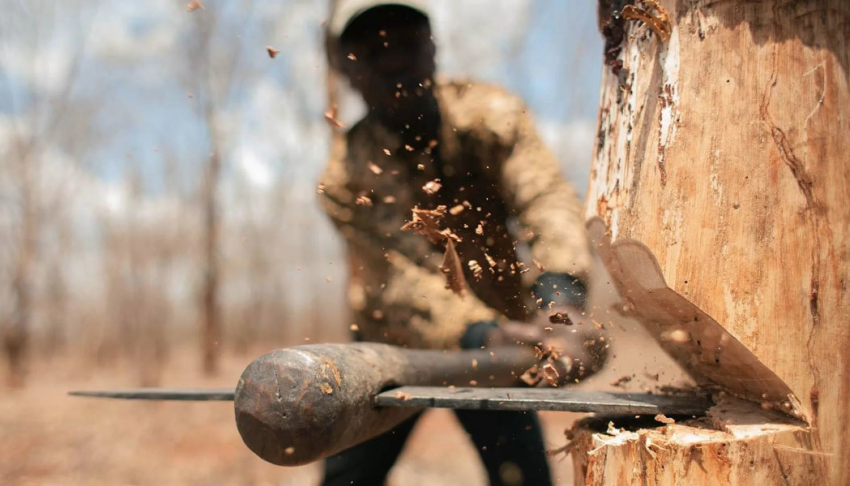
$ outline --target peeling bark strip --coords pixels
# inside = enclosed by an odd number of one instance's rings
[[[689,303],[672,310],[648,307],[632,292],[636,315],[651,318],[650,332],[661,332],[673,323],[700,334],[708,322],[717,322],[761,364],[772,372],[777,381],[759,379],[769,396],[776,397],[781,386],[790,391],[789,403],[809,422],[804,432],[794,434],[798,443],[774,450],[763,447],[780,436],[764,429],[765,442],[728,440],[693,448],[669,439],[662,454],[654,445],[614,445],[609,438],[592,435],[592,442],[573,450],[589,462],[582,480],[585,484],[670,484],[654,459],[663,456],[683,464],[695,458],[718,469],[704,478],[734,484],[735,460],[756,459],[755,472],[774,468],[769,484],[844,484],[844,464],[850,463],[850,352],[850,334],[846,330],[846,316],[850,314],[850,210],[850,137],[845,136],[850,111],[850,2],[834,0],[719,2],[704,0],[658,0],[657,9],[648,1],[612,2],[600,1],[600,25],[606,45],[596,145],[584,215],[603,219],[612,247],[630,240],[643,246],[657,264],[659,276],[641,271],[620,272],[646,288],[662,284],[671,300]],[[746,369],[736,382],[727,354],[697,341],[693,352],[676,354],[675,358],[701,370],[713,386],[747,395]],[[682,467],[681,484],[700,484],[702,469]],[[684,322],[681,310],[692,307],[702,312],[699,322]],[[616,482],[615,471],[645,471],[643,478],[624,473],[627,480]],[[729,464],[712,460],[718,447]],[[669,33],[659,21],[662,11],[669,18]],[[659,300],[659,290],[646,295]],[[748,479],[741,484],[766,484]],[[739,446],[739,455],[726,454]]]

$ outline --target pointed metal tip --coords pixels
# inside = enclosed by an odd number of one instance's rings
[[[233,401],[235,393],[234,388],[187,388],[183,389],[175,388],[139,388],[135,389],[105,390],[76,390],[67,392],[71,396],[101,398],[147,400],[190,401]]]

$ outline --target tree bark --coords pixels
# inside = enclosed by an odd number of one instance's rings
[[[721,428],[688,440],[675,435],[664,441],[664,456],[677,475],[650,475],[648,471],[665,465],[654,456],[605,442],[605,435],[591,435],[573,448],[578,484],[627,484],[638,476],[651,479],[648,484],[848,484],[850,406],[850,334],[847,327],[850,304],[848,247],[850,243],[850,142],[848,124],[850,109],[850,3],[838,0],[721,2],[704,0],[662,0],[657,7],[644,0],[624,7],[623,2],[600,2],[600,21],[606,44],[597,140],[585,210],[602,257],[630,312],[704,385],[776,409],[803,420],[794,430],[782,429],[768,412],[747,415],[748,423],[760,422],[759,430],[744,440]],[[688,461],[705,461],[685,453],[697,443],[726,448],[710,458],[712,468],[686,467]],[[747,423],[734,414],[723,417],[733,429]],[[746,468],[753,469],[750,476],[735,475]],[[773,456],[777,465],[762,463]]]

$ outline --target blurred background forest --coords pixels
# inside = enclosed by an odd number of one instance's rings
[[[252,484],[286,476],[277,469],[254,478],[258,460],[242,449],[225,406],[159,404],[135,405],[73,401],[63,395],[71,387],[231,384],[252,356],[272,348],[306,341],[346,341],[348,329],[343,288],[345,275],[340,242],[316,204],[316,180],[325,163],[331,131],[323,115],[327,107],[326,66],[321,35],[328,2],[311,0],[149,0],[142,2],[95,0],[0,0],[0,324],[3,396],[0,400],[0,453],[8,459],[0,471],[2,484]],[[526,99],[541,132],[582,197],[587,181],[596,120],[602,45],[595,18],[596,2],[565,2],[561,0],[433,0],[433,20],[442,74],[486,80],[506,86]],[[151,471],[150,464],[181,457],[177,450],[188,451],[192,466],[176,477],[178,467]],[[354,122],[363,108],[349,93],[342,106],[341,121]],[[234,457],[232,482],[222,465]],[[139,413],[161,418],[141,421]],[[128,454],[143,465],[131,466]],[[280,52],[270,57],[267,45]]]
[[[0,319],[6,383],[22,384],[29,362],[46,355],[77,354],[103,364],[122,357],[145,363],[139,378],[142,384],[158,384],[157,364],[167,361],[174,350],[197,354],[199,365],[214,373],[219,350],[304,340],[342,340],[346,334],[341,246],[315,203],[316,180],[327,155],[330,129],[323,117],[327,102],[322,27],[328,3],[310,0],[234,0],[117,2],[92,0],[1,0],[0,39]],[[586,184],[595,120],[602,43],[596,28],[594,1],[433,1],[440,68],[444,74],[497,82],[520,94],[529,103],[540,129],[582,195]],[[358,100],[350,97],[341,116],[350,123],[359,115]],[[281,51],[270,58],[266,45]]]

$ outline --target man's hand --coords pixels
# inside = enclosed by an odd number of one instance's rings
[[[584,316],[582,311],[573,307],[561,306],[541,310],[530,323],[511,321],[501,323],[499,327],[492,330],[488,335],[487,346],[494,346],[515,344],[535,347],[540,355],[540,362],[532,374],[531,380],[554,386],[558,383],[576,382],[592,374],[602,366],[607,356],[607,341],[602,330],[597,328]]]
[[[575,339],[570,336],[577,333],[577,329],[584,326],[584,319],[580,310],[565,306],[542,310],[537,313],[531,322],[509,321],[501,323],[499,328],[493,330],[488,336],[487,346],[506,345],[513,344],[542,347],[548,345],[567,346],[567,342]]]

